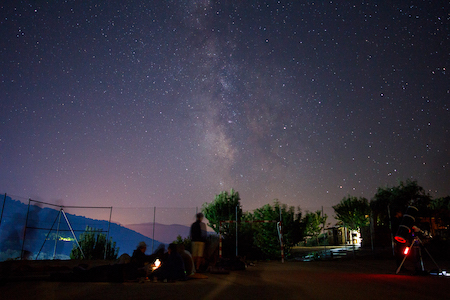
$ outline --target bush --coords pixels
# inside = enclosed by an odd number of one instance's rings
[[[191,252],[191,246],[192,242],[190,238],[188,237],[184,238],[183,239],[181,235],[178,235],[175,241],[172,242],[178,245],[182,244],[187,251]]]
[[[118,246],[116,249],[116,242],[113,242],[111,237],[107,242],[106,238],[106,234],[102,233],[101,229],[97,229],[87,226],[84,233],[81,234],[79,240],[79,244],[83,252],[83,255],[75,242],[73,248],[70,254],[70,259],[83,259],[81,258],[92,260],[99,259],[103,259],[112,260],[117,258],[119,249]],[[105,255],[105,246],[106,248],[106,258]]]

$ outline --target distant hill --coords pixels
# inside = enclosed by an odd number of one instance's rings
[[[58,219],[59,210],[31,205],[29,211],[27,227],[25,234],[25,239],[24,250],[29,251],[33,260],[41,248],[39,259],[47,259],[52,258],[55,249],[56,231],[57,227],[54,221]],[[27,218],[28,205],[16,200],[6,197],[4,208],[1,212],[2,217],[0,227],[0,262],[7,259],[20,257],[23,241],[25,225]],[[155,250],[162,242],[152,240],[150,235],[145,235],[128,228],[115,223],[111,223],[110,228],[109,235],[119,248],[119,255],[126,253],[131,255],[139,242],[143,241],[147,243],[148,247],[147,253],[151,252],[152,244]],[[56,258],[63,259],[68,259],[72,248],[75,243],[65,219],[62,216],[59,228],[59,238],[56,244]],[[92,219],[67,213],[66,214],[71,226],[75,232],[77,239],[84,231],[86,226],[107,231],[108,227],[108,221]],[[3,206],[3,201],[0,201],[0,210]],[[53,230],[51,230],[53,224]]]
[[[190,233],[190,227],[183,225],[176,224],[168,225],[160,224],[155,222],[155,240],[168,244],[176,240],[177,236],[179,235],[184,238],[188,237]],[[145,223],[124,225],[125,227],[130,229],[145,236],[149,237],[153,237],[153,222],[148,222],[150,223]]]

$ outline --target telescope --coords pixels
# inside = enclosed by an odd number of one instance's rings
[[[418,213],[418,209],[413,206],[408,206],[407,210],[403,216],[401,224],[398,229],[394,239],[398,242],[405,245],[408,241],[409,246],[406,246],[403,252],[404,257],[400,265],[396,271],[396,274],[398,274],[407,257],[410,253],[411,247],[415,246],[420,264],[422,274],[427,273],[424,268],[420,244],[421,245],[433,262],[438,270],[431,274],[442,276],[447,276],[447,272],[441,269],[428,251],[424,246],[417,233],[419,232],[424,233],[424,232],[414,225],[416,220],[416,217]]]
[[[401,225],[400,225],[394,238],[398,242],[403,244],[412,239],[412,228],[414,225],[418,211],[417,207],[412,206],[408,206],[408,207],[402,219]]]

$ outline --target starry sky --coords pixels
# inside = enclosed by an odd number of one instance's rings
[[[215,194],[233,188],[239,192],[244,210],[252,210],[277,199],[284,203],[305,208],[331,207],[348,195],[372,198],[378,187],[397,185],[399,180],[414,179],[435,198],[450,195],[450,86],[449,82],[450,16],[447,1],[115,1],[68,1],[3,1],[0,5],[0,191],[14,195],[68,205],[128,207],[194,207],[213,200]]]

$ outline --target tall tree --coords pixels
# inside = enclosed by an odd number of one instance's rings
[[[370,203],[371,208],[375,219],[378,225],[389,225],[389,219],[398,211],[404,212],[409,204],[419,208],[419,215],[425,215],[428,210],[427,208],[431,200],[431,196],[420,186],[418,185],[417,181],[408,179],[406,182],[400,181],[398,186],[381,188],[378,188],[377,192]],[[390,210],[391,216],[387,215]]]
[[[351,230],[359,231],[363,227],[369,225],[369,221],[370,207],[369,203],[367,199],[363,197],[358,198],[350,195],[348,197],[344,197],[338,205],[332,206],[336,214],[336,219],[342,221],[345,227]],[[352,233],[351,238],[352,245],[354,246],[353,237]]]
[[[370,208],[369,203],[367,199],[363,197],[358,198],[350,195],[343,198],[339,204],[332,206],[336,214],[336,219],[342,221],[346,227],[347,227],[351,230],[358,230],[362,227],[369,225],[369,220],[368,216],[370,213]]]
[[[214,200],[210,203],[204,203],[201,210],[205,217],[208,221],[208,225],[218,234],[220,229],[219,230],[220,221],[231,220],[236,220],[236,218],[241,221],[242,215],[242,208],[240,202],[240,198],[239,193],[232,189],[231,189],[230,193],[224,191],[219,194],[215,196]],[[237,208],[237,217],[236,214],[236,206]]]
[[[310,236],[316,240],[318,244],[319,242],[318,237],[320,233],[324,228],[324,225],[328,217],[325,213],[324,215],[321,210],[317,210],[316,212],[307,212],[302,221],[305,227],[305,231],[306,235]]]
[[[254,211],[253,216],[253,220],[264,221],[281,221],[282,228],[281,226],[284,247],[286,255],[288,255],[291,248],[296,244],[302,240],[304,231],[301,221],[302,214],[300,208],[295,209],[293,206],[289,207],[285,204],[281,204],[278,200],[274,200],[273,206],[268,204]],[[265,257],[272,258],[280,256],[280,244],[277,223],[253,223],[254,233],[254,245],[259,248]]]
[[[79,240],[79,244],[83,252],[84,258],[79,249],[75,243],[70,254],[70,259],[81,259],[83,258],[91,260],[98,259],[105,259],[105,249],[106,251],[106,260],[116,259],[118,254],[119,248],[116,248],[116,242],[113,242],[111,237],[108,241],[106,238],[106,234],[102,233],[100,229],[90,228],[92,227],[87,226],[84,233],[81,234]]]
[[[450,232],[450,196],[446,196],[448,197],[443,197],[435,199],[433,199],[430,203],[429,207],[432,213],[432,214],[435,218],[435,222],[442,228],[447,228],[446,232]]]

